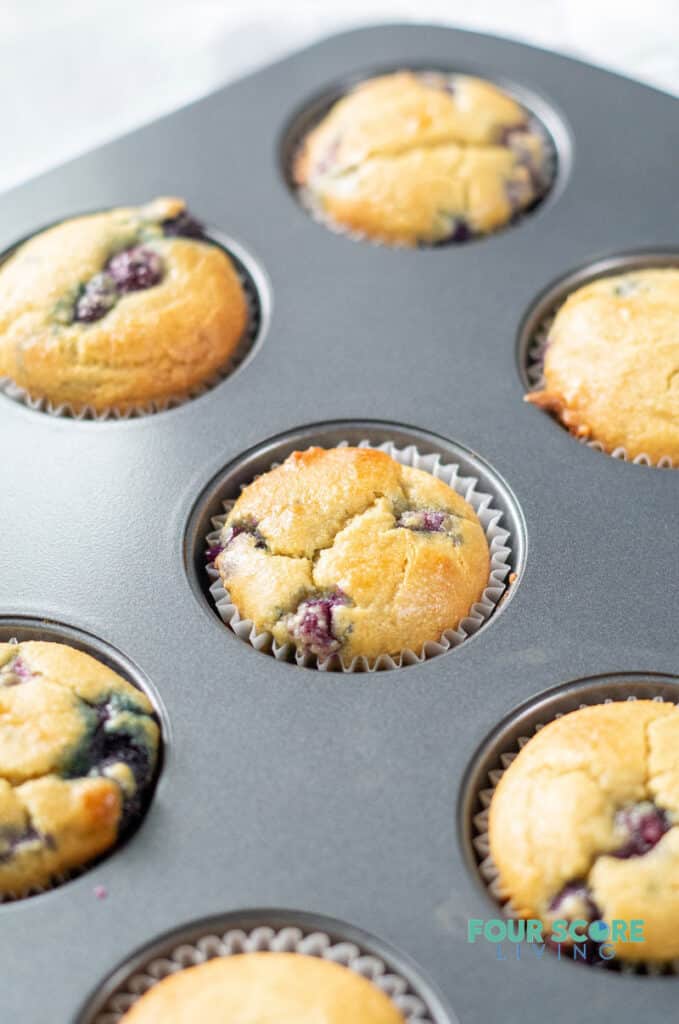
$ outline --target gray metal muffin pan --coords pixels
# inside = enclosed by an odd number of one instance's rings
[[[264,342],[235,375],[199,399],[166,413],[126,422],[77,422],[34,412],[9,399],[0,400],[0,433],[3,443],[1,614],[55,620],[100,638],[136,666],[159,704],[165,727],[165,760],[152,807],[133,839],[89,872],[48,894],[0,907],[0,1020],[74,1022],[89,993],[135,950],[188,920],[251,907],[292,908],[337,918],[370,932],[413,958],[463,1024],[505,1020],[529,1022],[663,1019],[675,1013],[677,980],[629,977],[555,961],[496,962],[493,947],[466,943],[467,918],[498,916],[471,870],[459,818],[463,781],[480,743],[514,708],[563,682],[603,674],[677,670],[676,541],[679,477],[673,472],[624,464],[581,446],[547,416],[524,404],[517,352],[519,328],[536,297],[571,270],[620,253],[676,248],[676,102],[663,94],[585,65],[506,41],[434,27],[381,26],[331,38],[0,197],[0,243],[4,248],[55,218],[168,193],[186,196],[195,213],[236,239],[270,282],[271,322]],[[372,676],[324,674],[281,664],[241,643],[217,618],[197,589],[185,543],[195,499],[234,459],[270,438],[311,423],[368,419],[410,425],[477,451],[511,487],[525,525],[525,567],[511,600],[472,642],[424,664]],[[558,184],[542,206],[511,229],[464,245],[412,251],[361,244],[323,229],[298,206],[281,171],[281,145],[289,118],[337,82],[388,67],[428,65],[482,74],[524,91],[555,133],[561,161]]]

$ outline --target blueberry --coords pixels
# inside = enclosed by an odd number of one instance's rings
[[[573,881],[566,884],[552,900],[547,909],[557,917],[569,920],[581,919],[591,922],[601,919],[601,913],[592,898],[590,891],[584,881]]]
[[[452,218],[450,229],[448,233],[433,244],[436,248],[447,245],[451,243],[459,243],[467,241],[473,237],[473,232],[466,218],[461,216],[457,216]],[[452,216],[443,210],[440,215],[447,218]]]
[[[422,513],[422,524],[421,528],[425,531],[430,532],[437,532],[442,529],[445,519],[445,514],[439,511],[430,511],[424,510]]]
[[[160,256],[148,247],[142,246],[137,246],[130,249],[121,251],[112,257],[107,266],[107,272],[113,280],[119,293],[126,293],[149,288],[159,283],[163,275],[163,265]]]
[[[549,904],[548,910],[553,920],[584,921],[588,923],[588,927],[579,929],[592,941],[578,940],[577,947],[579,951],[578,960],[591,966],[602,964],[600,944],[606,941],[610,930],[608,924],[602,920],[602,913],[594,901],[589,889],[584,881],[576,880],[566,884]],[[561,944],[548,935],[545,940],[546,946],[555,951]]]
[[[113,765],[127,765],[134,777],[135,789],[133,793],[122,792],[123,806],[120,832],[125,831],[130,823],[141,813],[145,794],[153,779],[155,763],[155,749],[149,745],[141,723],[145,716],[134,703],[124,696],[112,692],[106,701],[92,706],[82,701],[81,710],[86,722],[86,730],[82,740],[74,750],[68,763],[62,772],[64,778],[75,778],[99,776],[106,773],[106,769]]]
[[[670,823],[665,812],[650,801],[646,801],[641,803],[627,806],[618,811],[615,817],[615,825],[622,833],[626,835],[626,839],[622,846],[612,853],[618,859],[626,859],[637,856],[641,856],[653,849],[670,827]]]
[[[9,828],[0,829],[0,864],[10,861],[16,854],[21,852],[21,846],[39,844],[53,850],[57,847],[53,836],[40,832],[29,824],[22,832]]]
[[[290,618],[288,628],[293,637],[307,650],[320,658],[326,658],[340,649],[343,642],[335,635],[333,621],[333,611],[335,607],[346,605],[348,600],[345,594],[338,590],[327,596],[310,599],[301,603],[295,615]]]
[[[208,548],[205,554],[205,559],[208,564],[212,564],[225,548],[220,544],[215,544]]]
[[[458,217],[455,222],[454,228],[447,241],[460,243],[469,240],[472,236],[468,221],[464,218]]]
[[[232,523],[228,525],[222,535],[222,549],[227,546],[236,538],[242,534],[247,534],[253,537],[255,541],[255,547],[261,549],[265,549],[267,545],[264,537],[259,533],[257,520],[252,519],[248,519]]]
[[[111,310],[118,300],[118,294],[115,281],[109,273],[103,272],[94,276],[88,281],[76,302],[73,317],[73,321],[89,323],[97,321],[103,317]]]
[[[459,518],[453,514],[438,509],[422,509],[416,510],[412,509],[402,512],[396,522],[396,527],[409,529],[416,532],[431,533],[445,533],[456,545],[462,543],[462,538],[458,530]]]
[[[205,232],[203,224],[202,224],[186,211],[184,211],[176,217],[165,220],[161,223],[161,227],[165,236],[170,237],[184,237],[200,239],[205,238]]]
[[[33,677],[33,673],[23,660],[19,654],[11,661],[5,664],[0,671],[0,684],[7,686],[15,686]]]

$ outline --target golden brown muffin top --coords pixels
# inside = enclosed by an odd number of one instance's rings
[[[527,113],[516,101],[489,82],[467,76],[449,76],[405,71],[366,80],[337,102],[301,145],[294,163],[293,176],[298,185],[303,186],[313,208],[334,223],[377,240],[408,245],[439,242],[447,238],[459,240],[500,227],[516,213],[532,204],[546,189],[547,153],[545,139],[531,124]]]
[[[390,999],[376,985],[345,967],[326,960],[294,953],[260,952],[212,959],[206,963],[180,971],[162,980],[141,997],[124,1016],[120,1024],[248,1024],[404,1024],[404,1018]]]
[[[544,387],[526,396],[528,400],[552,412],[576,435],[600,443],[609,453],[621,446],[632,459],[645,453],[654,463],[667,456],[679,467],[679,268],[663,268],[636,271],[595,280],[572,293],[560,309],[550,330],[544,362]]]
[[[66,403],[76,412],[87,406],[99,411],[128,408],[183,395],[222,368],[245,334],[248,307],[238,276],[226,252],[201,236],[202,227],[188,215],[182,199],[161,198],[141,207],[121,208],[67,220],[30,238],[0,268],[0,376],[7,376],[35,398],[47,398],[55,407]]]
[[[547,924],[558,918],[611,921],[641,919],[645,922],[643,943],[615,942],[617,955],[630,959],[669,959],[679,956],[679,939],[676,928],[679,903],[679,711],[674,704],[647,700],[595,705],[567,714],[544,727],[527,743],[501,778],[491,802],[489,821],[490,854],[499,871],[500,884],[521,916],[542,918]]]
[[[446,483],[423,471],[400,464],[385,452],[373,449],[342,447],[327,450],[315,448],[293,453],[282,465],[268,472],[244,489],[228,516],[220,538],[223,549],[215,561],[228,592],[243,618],[252,619],[258,631],[269,631],[280,644],[291,643],[323,660],[336,652],[349,661],[360,654],[370,659],[411,649],[418,653],[426,641],[438,641],[445,629],[455,629],[488,584],[489,552],[485,533],[472,507]]]

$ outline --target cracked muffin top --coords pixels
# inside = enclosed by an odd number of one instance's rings
[[[159,729],[147,696],[93,657],[66,645],[42,641],[15,644],[0,644],[0,896],[23,897],[109,850],[144,809],[145,800],[154,777],[158,753]]]
[[[654,463],[667,456],[679,468],[679,267],[643,270],[599,279],[573,292],[559,310],[549,332],[544,360],[544,387],[527,395],[527,400],[553,413],[574,435],[598,442],[609,452],[623,446],[631,459],[645,453]]]
[[[364,81],[337,102],[302,143],[294,161],[293,177],[313,211],[332,224],[383,243],[411,246],[456,241],[496,231],[543,196],[550,184],[549,153],[545,135],[535,128],[526,110],[492,83],[472,77],[402,71]]]
[[[444,630],[456,628],[482,594],[489,581],[490,553],[484,530],[471,506],[448,485],[424,471],[404,466],[384,452],[371,449],[343,447],[326,450],[317,447],[292,454],[282,465],[264,474],[244,489],[225,521],[215,564],[241,617],[252,620],[258,632],[269,631],[279,645],[290,643],[322,662],[335,653],[347,664],[357,655],[372,659],[409,649],[419,654],[427,641],[439,641]]]
[[[644,943],[613,941],[617,956],[632,960],[665,960],[679,957],[679,783],[679,709],[673,704],[647,700],[596,705],[567,714],[544,727],[528,742],[502,776],[492,799],[489,818],[490,851],[503,888],[522,917],[542,919],[548,926],[555,919],[644,921]]]
[[[342,965],[315,957],[294,953],[258,952],[215,958],[199,965],[178,971],[162,980],[146,992],[122,1018],[121,1024],[156,1024],[162,1020],[176,1024],[220,1024],[227,1021],[231,1024],[350,1024],[404,1024],[404,1018],[389,997],[370,981]]]
[[[8,377],[36,399],[46,398],[54,407],[68,405],[77,413],[88,407],[100,413],[111,409],[126,411],[137,406],[184,396],[227,364],[244,335],[248,317],[247,302],[235,268],[225,251],[204,239],[201,226],[187,213],[183,200],[163,197],[139,208],[122,208],[68,220],[29,239],[0,268],[0,377]]]

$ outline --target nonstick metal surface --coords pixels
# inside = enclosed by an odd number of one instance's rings
[[[90,992],[128,955],[185,921],[242,908],[291,908],[331,916],[370,932],[413,958],[463,1023],[667,1019],[676,1011],[677,979],[631,978],[544,958],[497,962],[493,946],[466,943],[467,918],[499,916],[468,863],[458,812],[464,777],[482,741],[515,707],[564,682],[604,674],[677,671],[676,547],[679,479],[675,472],[625,464],[580,445],[547,416],[524,404],[518,341],[521,325],[539,295],[569,272],[617,254],[676,248],[677,105],[666,95],[580,63],[506,41],[437,27],[382,26],[335,36],[0,197],[0,244],[5,248],[45,224],[86,210],[145,201],[158,193],[185,196],[195,214],[236,240],[266,281],[267,334],[239,371],[203,396],[172,411],[125,422],[79,422],[36,412],[0,395],[3,464],[0,605],[3,629],[22,636],[21,616],[53,620],[98,638],[135,666],[161,708],[166,733],[163,768],[152,806],[137,833],[115,854],[68,884],[35,898],[0,906],[0,1021],[72,1023]],[[268,439],[315,423],[365,424],[366,419],[426,432],[477,453],[505,483],[519,509],[523,568],[510,601],[472,641],[426,663],[376,675],[324,674],[279,662],[248,647],[220,622],[196,583],[186,540],[196,500],[229,464]],[[559,158],[558,178],[550,197],[520,223],[482,241],[414,251],[363,244],[331,232],[308,217],[288,188],[283,170],[286,130],[299,111],[346,80],[405,65],[478,73],[513,88],[553,131]]]

